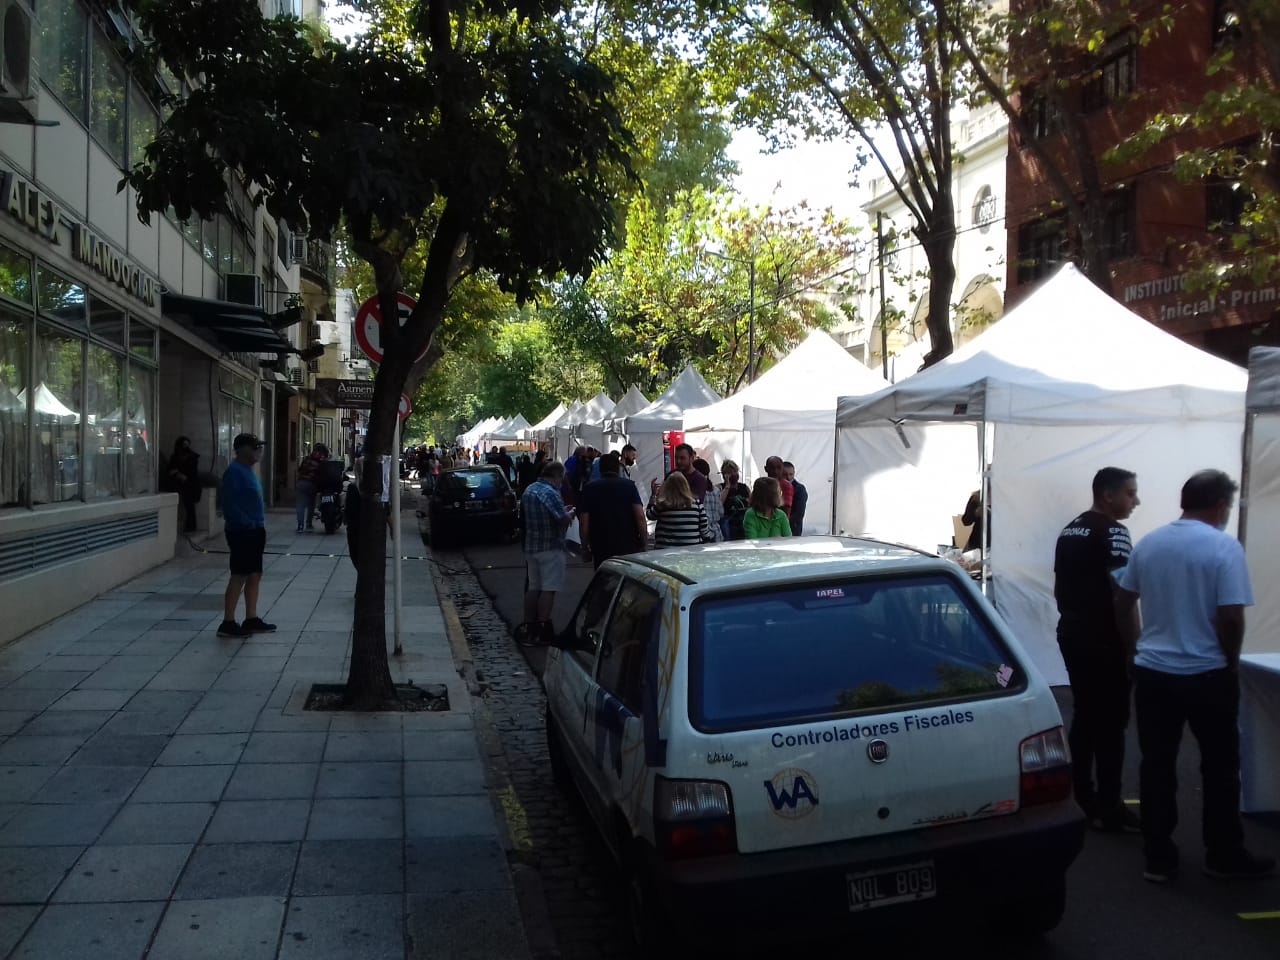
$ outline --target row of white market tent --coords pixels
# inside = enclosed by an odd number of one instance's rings
[[[982,489],[990,511],[983,574],[1003,615],[1053,683],[1066,680],[1055,639],[1056,610],[1052,594],[1054,541],[1063,524],[1090,504],[1090,479],[1099,467],[1113,465],[1137,471],[1142,505],[1128,523],[1135,539],[1177,516],[1180,485],[1194,471],[1212,466],[1240,476],[1247,372],[1169,335],[1117,303],[1068,264],[990,328],[941,363],[891,385],[854,359],[825,333],[815,332],[754,382],[724,400],[690,366],[651,404],[634,388],[615,406],[604,394],[557,409],[524,432],[524,438],[552,444],[552,453],[563,460],[579,444],[606,450],[634,443],[639,457],[632,475],[643,491],[663,472],[663,433],[677,430],[717,471],[726,458],[739,462],[746,483],[764,474],[764,461],[774,454],[792,462],[810,494],[804,532],[871,536],[934,551],[952,540],[953,521],[975,489]],[[1280,365],[1276,360],[1268,381],[1272,418],[1253,430],[1250,521],[1265,530],[1254,542],[1273,551],[1280,537]],[[1280,602],[1269,615],[1271,646],[1280,650]],[[1265,492],[1272,512],[1257,506]]]

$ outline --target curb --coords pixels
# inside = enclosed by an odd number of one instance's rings
[[[513,787],[501,741],[483,696],[483,685],[477,675],[465,632],[452,600],[443,594],[443,586],[437,567],[432,563],[431,571],[456,667],[472,698],[472,712],[476,736],[486,763],[490,784],[490,798],[495,808],[502,843],[506,854],[527,943],[533,960],[558,960],[561,956],[556,939],[524,811]]]

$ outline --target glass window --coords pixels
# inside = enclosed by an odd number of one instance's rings
[[[27,304],[32,304],[31,272],[32,266],[30,257],[0,243],[0,294]]]
[[[33,429],[36,435],[36,459],[32,467],[32,504],[63,502],[79,498],[82,467],[80,429],[83,380],[83,340],[41,324],[38,331],[35,356]]]
[[[218,225],[218,245],[219,257],[216,269],[223,275],[231,271],[233,255],[233,235],[235,231],[230,219],[225,215],[220,215],[216,218]]]
[[[628,579],[620,590],[606,632],[597,668],[597,682],[637,715],[642,714],[642,699],[645,653],[656,624],[655,616],[660,606],[660,597],[656,592]]]
[[[92,47],[90,113],[90,129],[93,135],[119,166],[123,167],[126,159],[126,96],[127,74],[123,65],[112,49],[110,42],[102,31],[95,29],[92,34]]]
[[[591,671],[601,636],[613,597],[622,578],[617,572],[605,570],[597,573],[585,593],[567,629],[569,636],[576,648],[572,654],[587,671]]]
[[[182,224],[182,231],[185,239],[193,246],[197,249],[201,249],[201,222],[198,220],[190,220]]]
[[[91,344],[88,349],[86,406],[88,425],[86,444],[86,499],[100,499],[121,495],[121,458],[127,436],[127,424],[122,386],[122,358],[108,349]]]
[[[151,426],[155,381],[155,373],[131,362],[129,369],[127,402],[124,409],[128,411],[128,419],[125,425],[125,439],[123,451],[125,467],[125,493],[131,495],[144,495],[157,492],[156,479],[156,463]]]
[[[216,270],[218,266],[218,223],[219,217],[215,217],[209,220],[203,221],[201,229],[202,241],[202,254],[207,264]]]
[[[41,29],[40,56],[40,73],[44,81],[72,114],[83,122],[86,106],[85,85],[88,33],[88,15],[78,0],[52,0],[48,3],[41,3],[39,22]]]
[[[82,329],[86,328],[85,307],[85,292],[83,287],[64,277],[40,265],[37,270],[38,307],[41,313],[69,325]]]
[[[27,469],[29,457],[27,426],[27,399],[30,383],[28,375],[29,355],[30,319],[24,315],[0,308],[0,507],[26,506]]]
[[[130,88],[129,105],[129,166],[133,167],[143,161],[145,149],[156,137],[158,126],[157,112],[135,82]]]
[[[90,313],[90,331],[95,336],[121,346],[125,346],[125,312],[111,303],[91,295],[89,299]]]
[[[696,727],[706,732],[828,719],[846,715],[997,696],[1023,689],[1025,679],[986,619],[948,575],[829,583],[708,599],[695,603],[691,633],[690,715]]]
[[[154,362],[156,358],[155,330],[135,316],[130,318],[129,329],[129,349],[134,356]]]

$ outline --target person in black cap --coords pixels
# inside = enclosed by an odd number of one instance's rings
[[[233,441],[235,457],[223,474],[221,495],[226,537],[230,555],[230,579],[224,595],[224,620],[216,632],[219,637],[244,638],[256,633],[274,632],[276,625],[265,622],[256,614],[266,538],[264,497],[259,479],[254,469],[264,445],[254,434],[241,433]],[[242,624],[235,621],[236,611],[242,591],[245,599],[246,617]]]

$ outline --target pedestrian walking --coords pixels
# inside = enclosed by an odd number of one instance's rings
[[[167,464],[167,489],[178,493],[180,509],[183,517],[183,530],[188,533],[197,531],[196,506],[201,496],[201,488],[198,474],[200,455],[193,450],[189,438],[185,436],[179,436],[176,440]]]
[[[579,529],[583,550],[597,569],[607,558],[643,551],[647,546],[648,531],[645,511],[635,484],[621,476],[621,457],[616,451],[600,456],[601,479],[590,482],[584,489],[578,509]]]
[[[740,540],[745,538],[743,523],[745,513],[749,506],[751,491],[740,479],[740,468],[734,460],[725,460],[722,465],[721,474],[723,481],[717,490],[723,506],[723,516],[722,524],[723,540]]]
[[[782,464],[781,480],[792,485],[793,491],[793,499],[789,515],[789,519],[792,535],[797,537],[802,535],[805,516],[807,508],[808,495],[807,488],[804,484],[795,479],[796,468],[793,463],[784,460]]]
[[[656,522],[654,537],[656,548],[695,545],[714,541],[714,533],[703,504],[694,497],[684,473],[677,469],[672,471],[661,486],[655,492],[646,509],[646,516]]]
[[[1128,659],[1116,619],[1114,576],[1128,563],[1132,548],[1129,531],[1123,522],[1139,504],[1136,474],[1118,467],[1103,467],[1092,480],[1092,507],[1072,519],[1062,530],[1056,542],[1054,592],[1060,617],[1056,636],[1068,674],[1073,700],[1072,722],[1069,736],[1076,797],[1094,828],[1106,832],[1139,832],[1139,817],[1122,803],[1121,780],[1131,695]]]
[[[317,488],[316,484],[321,465],[328,457],[328,448],[323,444],[316,443],[309,454],[299,461],[295,491],[296,533],[313,530],[314,507]]]
[[[745,539],[760,539],[791,536],[790,522],[781,505],[782,497],[778,479],[771,477],[762,477],[755,480],[752,489],[748,507],[742,519]]]
[[[1252,854],[1245,848],[1240,812],[1238,663],[1244,635],[1244,608],[1254,603],[1244,553],[1238,541],[1225,532],[1238,486],[1221,470],[1204,470],[1188,479],[1181,490],[1181,518],[1148,534],[1137,544],[1119,578],[1118,611],[1122,634],[1133,652],[1134,701],[1141,754],[1140,796],[1146,860],[1144,879],[1165,883],[1177,874],[1179,855],[1172,837],[1177,820],[1177,761],[1183,728],[1189,725],[1199,745],[1203,805],[1202,838],[1205,846],[1204,873],[1217,878],[1251,878],[1271,874],[1276,860]]]
[[[552,461],[544,466],[538,479],[527,488],[521,499],[527,579],[524,601],[524,623],[521,630],[526,637],[547,639],[554,633],[551,618],[555,595],[563,585],[566,566],[565,533],[574,515],[574,509],[564,503],[559,490],[565,478],[565,466],[557,461]]]
[[[229,549],[230,578],[224,596],[224,619],[216,632],[220,638],[244,638],[256,633],[274,632],[277,627],[260,619],[257,608],[266,539],[264,498],[260,481],[254,469],[264,444],[253,434],[239,434],[233,441],[234,459],[224,472],[221,483],[221,499],[224,517],[224,533]],[[245,618],[242,624],[236,621],[236,612],[242,592],[245,600]]]
[[[710,465],[704,458],[695,458],[693,465],[695,470],[707,480],[707,494],[703,500],[703,505],[714,534],[714,540],[718,542],[724,539],[722,528],[724,517],[724,504],[710,478],[711,470]]]

